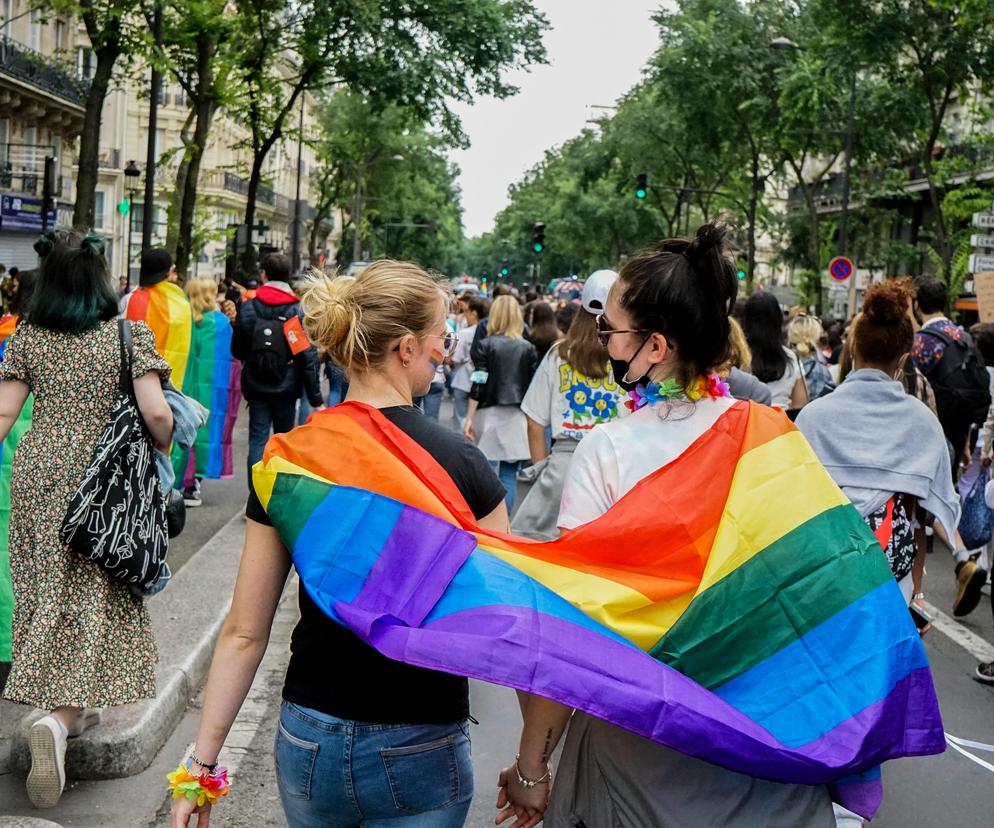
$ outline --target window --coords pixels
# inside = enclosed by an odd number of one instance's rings
[[[178,86],[175,93],[174,100],[175,105],[179,107],[187,107],[187,102],[186,93],[182,86]]]
[[[62,19],[55,20],[55,47],[57,51],[64,50],[68,45],[67,35],[68,31],[68,27],[66,21]]]
[[[10,19],[13,15],[13,0],[3,0],[0,12],[2,12],[3,22],[2,27],[0,30],[5,37],[10,37],[11,33]]]
[[[41,26],[39,13],[37,9],[31,11],[29,22],[29,46],[37,52],[40,48]]]
[[[94,230],[101,230],[105,228],[106,224],[106,216],[105,212],[106,196],[105,192],[101,190],[97,190],[94,194],[95,198],[94,203]]]
[[[88,81],[92,79],[95,69],[92,49],[81,47],[77,50],[77,77],[81,80]]]

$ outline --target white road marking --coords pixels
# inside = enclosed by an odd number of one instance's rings
[[[925,611],[933,619],[932,623],[934,628],[945,635],[968,652],[980,662],[985,663],[994,661],[994,646],[990,643],[932,605],[924,601]]]
[[[993,765],[974,755],[959,745],[966,743],[978,748],[994,751],[994,746],[986,745],[979,743],[971,743],[961,739],[954,737],[947,733],[945,736],[948,745],[975,763],[988,770],[994,773],[994,765]]]

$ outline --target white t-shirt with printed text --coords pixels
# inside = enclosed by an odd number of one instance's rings
[[[610,368],[604,378],[591,378],[576,370],[559,355],[559,345],[551,347],[541,362],[521,404],[521,410],[532,420],[544,426],[551,426],[552,438],[557,440],[565,438],[580,440],[590,433],[594,427],[611,421],[628,412],[624,405],[628,395],[615,383]]]

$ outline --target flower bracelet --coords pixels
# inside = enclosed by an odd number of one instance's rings
[[[185,798],[195,802],[198,808],[208,802],[212,807],[220,798],[228,795],[230,786],[226,767],[217,767],[209,773],[196,776],[190,773],[191,760],[188,760],[177,768],[175,772],[166,775],[169,782],[169,790],[173,798]]]

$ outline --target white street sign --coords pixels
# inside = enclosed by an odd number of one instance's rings
[[[994,249],[994,235],[975,235],[970,236],[970,242],[971,246],[977,248]]]
[[[974,227],[983,228],[994,228],[994,214],[990,213],[974,213],[972,217],[972,223]]]
[[[994,255],[990,255],[972,254],[969,258],[969,262],[968,269],[970,273],[977,273],[994,271]]]

